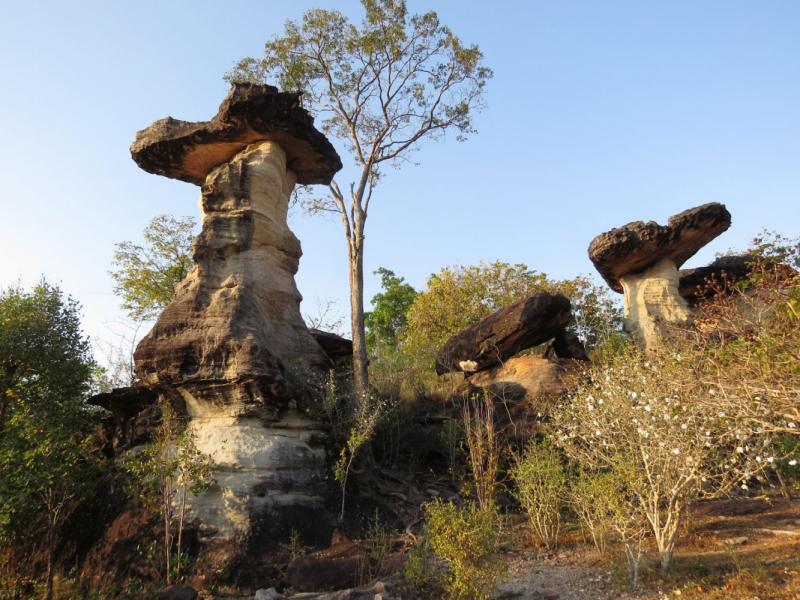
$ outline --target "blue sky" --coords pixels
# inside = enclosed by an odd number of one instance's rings
[[[764,227],[795,238],[800,232],[800,3],[792,1],[636,1],[492,2],[407,0],[411,13],[432,10],[465,42],[479,44],[496,75],[487,88],[488,108],[475,119],[479,133],[463,144],[451,138],[424,146],[415,158],[422,164],[390,172],[375,193],[366,230],[366,296],[376,294],[380,279],[370,273],[381,266],[392,269],[419,289],[430,274],[448,265],[497,260],[520,262],[558,278],[595,273],[585,251],[595,235],[635,220],[666,222],[667,216],[709,201],[725,202],[733,216],[733,227],[687,263],[700,266],[731,246],[742,248]],[[358,1],[182,1],[98,2],[9,2],[0,39],[0,209],[0,287],[20,280],[29,287],[43,274],[83,303],[86,331],[93,337],[110,337],[104,323],[121,316],[108,273],[115,242],[138,239],[151,217],[163,213],[198,216],[198,187],[144,173],[131,161],[128,149],[138,130],[167,115],[186,120],[205,120],[214,115],[229,86],[221,78],[239,57],[260,55],[265,40],[310,7],[337,8],[358,22],[362,11]],[[340,222],[294,215],[290,223],[304,249],[297,280],[306,313],[314,311],[314,298],[331,298],[341,314],[349,314],[345,244]]]

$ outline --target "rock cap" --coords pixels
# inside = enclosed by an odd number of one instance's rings
[[[341,159],[327,138],[314,127],[314,119],[300,104],[301,92],[280,92],[274,86],[245,83],[235,83],[220,106],[219,112],[208,122],[185,122],[168,117],[155,122],[147,128],[138,132],[131,148],[132,157],[139,167],[148,172],[201,185],[212,170],[228,161],[251,144],[264,141],[274,141],[282,147],[287,157],[287,167],[296,173],[298,184],[329,184],[334,174],[342,168]]]
[[[588,250],[590,258],[603,278],[614,291],[623,293],[620,277],[644,271],[666,257],[679,267],[705,245],[729,228],[731,224],[731,215],[722,203],[709,203],[685,211],[671,217],[665,227],[653,222],[634,222],[599,235],[591,243]]]
[[[435,359],[437,375],[449,372],[475,372],[504,361],[518,352],[552,339],[569,325],[572,318],[570,300],[563,295],[540,292],[525,299],[516,302],[496,312],[450,338],[438,352]]]
[[[701,298],[715,295],[715,289],[708,284],[715,283],[719,285],[725,283],[729,284],[747,277],[751,274],[755,261],[752,255],[748,254],[717,257],[710,265],[679,271],[679,292],[691,305]]]

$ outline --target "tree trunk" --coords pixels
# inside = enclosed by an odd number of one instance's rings
[[[53,595],[54,575],[55,540],[55,516],[51,509],[48,518],[48,544],[47,573],[46,596],[46,600],[52,600]]]
[[[363,237],[363,213],[357,210],[353,226],[352,237],[349,241],[349,269],[353,355],[354,383],[356,393],[359,399],[365,398],[369,391],[368,361],[365,332],[364,309]],[[362,217],[358,218],[359,213]]]

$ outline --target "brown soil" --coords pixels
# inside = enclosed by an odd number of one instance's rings
[[[755,600],[800,598],[800,501],[789,503],[782,500],[762,498],[707,502],[696,506],[678,542],[672,571],[667,577],[660,577],[656,550],[649,547],[641,566],[641,587],[636,591],[629,589],[624,558],[620,555],[602,557],[593,547],[581,542],[577,531],[566,536],[555,554],[529,547],[516,549],[509,556],[509,580],[500,587],[498,597],[504,599],[535,600],[598,600],[646,598],[689,598],[695,600],[737,599]]]

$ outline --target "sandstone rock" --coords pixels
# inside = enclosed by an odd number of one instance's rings
[[[452,336],[438,352],[436,358],[436,370],[439,375],[453,371],[475,372],[502,361],[506,360],[518,352],[542,343],[552,338],[564,329],[571,321],[570,302],[564,295],[541,292],[526,299],[515,303],[500,310],[472,326]]]
[[[471,387],[488,388],[489,392],[500,398],[516,402],[524,400],[535,401],[541,399],[552,400],[564,394],[579,368],[580,363],[570,359],[549,359],[541,356],[529,355],[508,359],[503,363],[472,374],[467,381]]]
[[[313,328],[308,330],[331,361],[335,362],[352,357],[353,353],[353,345],[352,341],[333,333],[321,331]]]
[[[752,269],[753,258],[748,254],[743,255],[719,257],[707,266],[679,271],[679,293],[691,305],[705,297],[713,296],[716,291],[707,284],[714,283],[720,286],[723,282],[732,283],[748,276]]]
[[[623,276],[620,280],[625,296],[624,310],[625,314],[623,328],[641,348],[646,349],[655,347],[663,337],[668,336],[676,331],[676,327],[686,327],[692,325],[692,314],[685,299],[680,295],[678,285],[678,272],[674,262],[666,258],[640,273]]]
[[[298,93],[281,93],[269,86],[236,84],[211,122],[187,123],[165,119],[140,132],[131,150],[134,159],[144,170],[201,185],[202,230],[193,246],[194,267],[177,289],[174,299],[135,350],[135,371],[141,382],[131,390],[118,390],[96,401],[113,409],[118,431],[125,433],[136,418],[137,404],[164,398],[188,417],[199,450],[215,458],[214,485],[197,497],[190,497],[191,523],[213,568],[202,572],[212,578],[235,562],[262,570],[263,555],[284,540],[278,532],[320,523],[321,530],[331,527],[323,504],[328,440],[325,426],[313,418],[315,401],[302,383],[314,372],[321,374],[332,362],[308,330],[299,312],[301,297],[294,280],[302,252],[299,242],[287,225],[288,200],[296,183],[328,183],[342,164],[327,139],[313,127],[313,119],[299,105]],[[291,516],[303,515],[299,526]]]
[[[301,184],[329,184],[333,174],[343,167],[340,158],[326,137],[313,127],[313,118],[300,105],[300,92],[280,92],[273,86],[243,83],[234,85],[221,105],[217,115],[207,122],[184,122],[167,117],[138,132],[130,151],[135,161],[144,171],[178,179],[203,186],[208,174],[217,167],[228,162],[251,144],[267,141],[276,142],[286,154],[288,166]]]
[[[569,358],[588,362],[589,358],[583,345],[577,335],[569,331],[564,330],[555,336],[553,343],[553,350],[558,358]]]
[[[731,224],[731,216],[723,204],[709,203],[683,212],[669,218],[667,227],[653,222],[634,222],[597,236],[589,246],[589,256],[600,274],[614,291],[622,292],[621,276],[641,272],[664,259],[670,259],[678,268],[708,242],[728,229]]]

